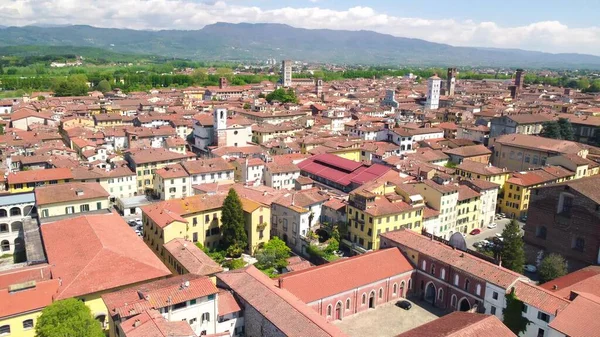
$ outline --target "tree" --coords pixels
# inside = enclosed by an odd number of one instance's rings
[[[540,264],[539,269],[540,282],[548,282],[554,279],[558,278],[567,274],[567,270],[566,263],[564,259],[561,255],[557,254],[550,254],[544,258]]]
[[[526,318],[522,316],[523,302],[518,299],[515,294],[514,287],[511,292],[505,295],[506,301],[506,307],[503,311],[503,322],[514,334],[519,335],[524,332],[525,332],[530,321]]]
[[[502,265],[507,268],[516,272],[521,273],[523,272],[525,261],[524,245],[521,234],[519,223],[512,219],[509,224],[507,224],[502,233],[503,241],[501,251]]]
[[[270,93],[266,96],[266,100],[269,102],[276,101],[283,103],[297,103],[298,101],[294,89],[291,88],[287,90],[283,88],[279,88]]]
[[[561,131],[560,127],[557,122],[553,121],[549,122],[547,122],[543,123],[543,128],[540,134],[540,136],[548,138],[557,139],[561,139]]]
[[[109,92],[112,89],[110,83],[105,79],[104,79],[100,81],[96,87],[96,91],[97,90],[103,93]]]
[[[72,75],[67,78],[58,79],[54,83],[52,87],[55,96],[59,97],[66,96],[83,96],[87,95],[89,88],[87,84],[87,79],[85,75],[77,74],[76,75]]]
[[[57,301],[43,309],[35,327],[36,337],[62,337],[69,336],[92,337],[104,337],[104,333],[98,321],[93,318],[90,310],[83,302],[73,298]]]
[[[584,77],[583,77],[577,81],[577,88],[581,90],[586,90],[590,86],[590,82],[588,78]]]
[[[559,118],[557,122],[558,125],[560,130],[561,139],[568,140],[574,140],[574,133],[573,128],[571,123],[568,119],[564,118]]]
[[[223,204],[221,221],[222,225],[221,230],[223,234],[223,242],[229,253],[230,249],[243,250],[247,247],[247,235],[245,229],[245,223],[242,205],[239,197],[234,189],[232,188],[225,199]]]
[[[288,263],[287,260],[291,253],[291,249],[286,245],[284,241],[276,237],[275,237],[265,244],[263,248],[255,255],[258,261],[256,264],[257,268],[262,270],[270,268],[274,268],[278,270],[287,266]]]

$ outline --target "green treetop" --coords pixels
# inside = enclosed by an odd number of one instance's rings
[[[269,102],[276,101],[283,103],[297,103],[298,101],[294,89],[291,89],[291,88],[287,90],[283,88],[279,88],[270,93],[266,96],[266,100]]]
[[[503,241],[501,252],[502,264],[504,267],[519,273],[523,272],[525,261],[524,245],[519,225],[515,220],[511,220],[509,224],[507,224],[502,233]]]
[[[543,259],[540,264],[539,269],[540,282],[548,282],[559,277],[563,276],[567,274],[567,270],[566,263],[564,259],[561,255],[557,254],[550,254]]]
[[[222,223],[221,229],[223,236],[223,243],[227,248],[228,252],[232,252],[236,251],[240,253],[247,247],[247,235],[245,229],[244,215],[241,200],[234,189],[230,189],[228,194],[223,204],[221,221]],[[240,254],[232,254],[236,256]]]
[[[104,333],[98,321],[93,318],[89,309],[82,301],[73,298],[54,302],[42,310],[42,314],[38,319],[35,327],[36,337],[65,337],[69,336],[88,337],[105,337]]]
[[[291,253],[291,249],[280,239],[276,237],[267,242],[264,246],[256,255],[258,261],[256,265],[259,269],[263,270],[271,268],[274,268],[278,270],[287,266],[287,259]]]

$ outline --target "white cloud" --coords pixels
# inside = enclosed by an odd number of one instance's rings
[[[51,24],[85,24],[95,26],[140,29],[197,29],[216,22],[259,22],[284,23],[295,27],[358,30],[365,29],[398,36],[417,38],[460,46],[477,46],[526,49],[553,52],[574,52],[600,55],[600,27],[572,28],[555,21],[537,22],[518,27],[503,27],[493,22],[458,21],[453,19],[433,20],[416,17],[402,17],[387,15],[365,6],[355,7],[340,11],[317,7],[293,8],[289,7],[267,10],[247,5],[248,1],[227,2],[218,0],[201,2],[189,0],[128,0],[110,1],[88,0],[0,0],[0,21],[4,25]],[[315,3],[319,0],[308,0]]]

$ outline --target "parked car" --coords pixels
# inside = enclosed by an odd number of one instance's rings
[[[477,228],[473,229],[470,233],[472,235],[476,235],[481,233],[481,230]]]
[[[128,220],[128,224],[130,227],[134,227],[138,226],[138,225],[135,220],[130,220],[129,222]]]
[[[527,265],[525,265],[524,270],[528,272],[533,273],[537,272],[537,267],[533,265],[529,264]]]
[[[139,237],[143,236],[143,232],[141,230],[137,229],[135,229],[135,233],[139,236],[141,236]]]
[[[497,227],[497,224],[496,223],[492,223],[488,225],[487,228],[492,229]]]
[[[137,225],[141,226],[142,224],[143,226],[142,220],[139,218],[137,218],[133,220],[136,224]]]
[[[405,310],[410,310],[412,306],[412,305],[409,301],[405,300],[399,300],[401,301],[397,301],[395,305],[400,308],[404,309]]]
[[[527,223],[527,215],[525,215],[521,217],[520,220],[520,221],[525,223],[526,221]]]
[[[486,240],[481,240],[483,241],[479,241],[480,245],[483,247],[489,247],[492,243],[490,241]]]

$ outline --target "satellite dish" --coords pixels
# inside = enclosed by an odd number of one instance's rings
[[[468,250],[467,249],[467,245],[465,239],[461,233],[457,232],[454,232],[456,233],[452,234],[449,240],[449,245],[455,248],[464,251]]]

